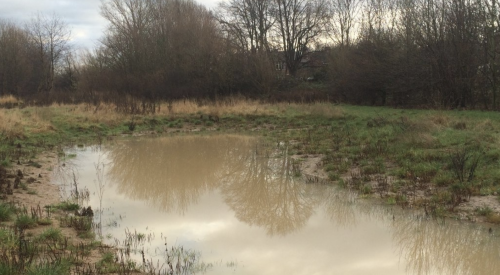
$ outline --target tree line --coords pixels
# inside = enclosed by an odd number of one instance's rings
[[[235,94],[264,99],[290,100],[291,95],[304,95],[314,88],[316,98],[348,103],[407,107],[470,108],[497,109],[500,80],[500,18],[499,3],[495,0],[234,0],[220,2],[216,9],[210,10],[192,0],[105,0],[101,6],[101,15],[109,22],[97,48],[76,55],[69,45],[70,30],[57,16],[38,15],[22,27],[5,21],[0,23],[0,96],[10,94],[41,103],[60,101],[99,103],[111,100],[121,110],[129,112],[154,112],[159,102],[185,98],[213,98]],[[318,83],[310,85],[299,78],[308,54],[322,52],[323,64],[314,77]]]

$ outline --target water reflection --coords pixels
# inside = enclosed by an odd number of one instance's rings
[[[431,273],[444,274],[497,274],[500,270],[500,249],[498,237],[487,233],[484,227],[479,227],[471,225],[466,225],[451,221],[442,222],[444,221],[425,220],[421,216],[406,218],[394,223],[394,229],[393,236],[400,252],[408,262],[407,266],[407,270],[415,274],[427,274]]]
[[[255,142],[253,138],[246,138],[231,136],[221,136],[216,138],[199,136],[190,136],[126,141],[114,147],[109,152],[109,158],[112,163],[109,173],[115,183],[119,192],[135,200],[143,200],[165,211],[171,211],[176,210],[181,213],[185,212],[189,205],[194,204],[202,194],[220,185],[220,180],[224,170],[229,164],[240,165],[246,161],[245,159]]]
[[[292,165],[293,161],[285,148],[279,148],[272,152],[268,152],[264,155],[253,153],[247,157],[246,161],[235,167],[228,167],[229,171],[222,181],[221,191],[225,201],[235,213],[238,219],[251,225],[255,225],[265,228],[268,234],[273,235],[278,234],[283,235],[291,232],[303,226],[307,220],[312,215],[314,206],[318,203],[316,196],[311,196],[311,189],[298,177],[292,175]]]
[[[286,147],[270,147],[256,138],[236,136],[191,136],[133,140],[121,142],[104,150],[112,189],[106,189],[105,204],[123,208],[129,220],[120,221],[124,227],[140,226],[159,229],[156,234],[165,234],[172,243],[185,244],[204,253],[204,261],[237,261],[244,263],[235,274],[385,274],[496,274],[500,267],[500,238],[481,227],[466,226],[447,221],[443,224],[417,216],[408,216],[408,212],[399,213],[397,209],[377,205],[367,199],[359,199],[355,193],[339,190],[332,186],[306,184],[292,173],[293,161],[288,155]],[[215,269],[211,274],[234,274],[233,270]],[[82,173],[82,182],[93,183]],[[120,234],[112,228],[108,228],[114,237]],[[141,204],[146,204],[160,210],[155,211]],[[121,193],[123,197],[114,196],[113,192]],[[90,169],[88,174],[95,175],[95,170]],[[165,243],[157,243],[160,249]]]
[[[264,227],[269,235],[286,234],[300,228],[312,214],[314,205],[318,203],[317,196],[310,195],[311,188],[307,187],[300,178],[292,175],[292,159],[288,155],[286,147],[278,148],[270,148],[251,137],[231,136],[186,136],[128,141],[121,143],[108,152],[112,165],[109,173],[115,183],[119,192],[133,199],[143,200],[167,212],[174,210],[184,213],[202,194],[219,187],[225,201],[234,211],[238,219],[249,224]]]

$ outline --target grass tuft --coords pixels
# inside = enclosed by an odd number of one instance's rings
[[[36,240],[43,241],[58,241],[63,239],[63,237],[61,229],[51,227],[42,232],[39,236],[37,236]]]
[[[2,203],[0,203],[0,222],[6,221],[10,221],[12,216],[14,213],[14,209],[11,205]]]
[[[25,214],[22,214],[18,216],[15,222],[15,226],[19,229],[23,230],[36,227],[37,224],[35,219]]]
[[[76,203],[75,203],[68,201],[64,201],[54,206],[57,210],[58,209],[65,211],[76,211],[80,209],[80,206]]]

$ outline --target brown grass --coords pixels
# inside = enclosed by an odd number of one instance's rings
[[[447,127],[449,126],[451,120],[449,116],[441,113],[437,113],[432,115],[431,115],[427,118],[431,121],[436,125],[438,126]]]
[[[474,129],[478,130],[479,131],[486,131],[484,130],[490,131],[494,131],[495,129],[495,127],[490,119],[486,119],[474,124]]]
[[[60,107],[67,110],[67,114],[65,118],[70,124],[72,121],[80,123],[102,123],[108,125],[117,125],[123,123],[130,115],[123,114],[116,111],[116,105],[102,103],[97,107],[86,104],[72,105],[65,105]]]
[[[278,103],[278,104],[263,103],[259,101],[239,98],[230,98],[219,101],[213,102],[198,102],[191,100],[180,100],[172,103],[171,113],[166,102],[160,106],[160,115],[174,115],[205,114],[216,115],[218,116],[231,114],[240,115],[278,115],[290,110],[294,113],[318,115],[329,117],[339,117],[343,115],[342,109],[327,103],[299,104]]]
[[[37,133],[55,130],[52,121],[57,118],[58,123],[78,125],[85,127],[85,125],[101,124],[115,126],[140,117],[169,116],[177,116],[201,114],[219,117],[227,115],[274,115],[278,116],[285,115],[318,115],[331,118],[343,116],[344,112],[341,108],[326,103],[302,104],[294,104],[280,103],[276,104],[262,103],[256,100],[250,100],[238,98],[229,98],[215,102],[211,101],[199,102],[192,100],[182,100],[173,102],[170,112],[167,103],[162,103],[159,110],[156,114],[142,115],[133,115],[117,112],[116,105],[101,103],[98,107],[86,104],[71,105],[55,104],[45,107],[33,107],[6,109],[0,108],[0,133],[10,138],[22,138],[25,132]]]
[[[12,95],[6,95],[1,97],[0,98],[0,105],[7,105],[12,104],[10,105],[17,104],[21,103],[23,102],[19,100]]]
[[[273,114],[277,113],[275,105],[258,102],[260,101],[235,98],[230,98],[221,101],[213,102],[198,102],[191,100],[180,100],[172,103],[172,112],[169,112],[168,104],[166,103],[162,104],[160,108],[160,115],[184,115],[202,113],[202,114],[221,115],[234,114],[243,115],[256,114],[254,115]]]
[[[488,215],[487,216],[486,220],[491,223],[498,224],[500,224],[500,215],[497,213],[492,213]]]
[[[0,133],[6,137],[10,139],[15,138],[22,138],[25,132],[36,133],[51,131],[53,128],[49,120],[45,119],[38,113],[36,109],[0,109]]]

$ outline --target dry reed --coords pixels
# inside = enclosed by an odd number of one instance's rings
[[[69,105],[61,104],[55,104],[45,107],[31,107],[7,109],[0,108],[0,133],[10,138],[22,138],[25,132],[36,133],[48,132],[56,129],[51,122],[57,118],[58,124],[85,126],[95,124],[104,124],[112,127],[133,119],[143,117],[153,117],[178,116],[202,114],[220,117],[228,115],[318,115],[330,118],[343,116],[342,108],[325,103],[303,104],[294,104],[280,103],[276,104],[264,103],[254,100],[235,98],[228,98],[223,100],[202,102],[193,100],[181,100],[170,103],[162,103],[156,114],[140,115],[125,114],[117,111],[116,105],[112,104],[101,103],[97,106],[86,104]]]
[[[12,104],[10,105],[19,104],[23,102],[17,99],[17,98],[12,95],[5,95],[0,97],[0,106],[3,105],[7,105]]]
[[[43,118],[35,111],[27,109],[0,109],[0,133],[4,136],[8,138],[20,138],[24,136],[25,132],[35,133],[39,133],[46,132],[53,130],[52,123],[51,125],[50,121]]]

